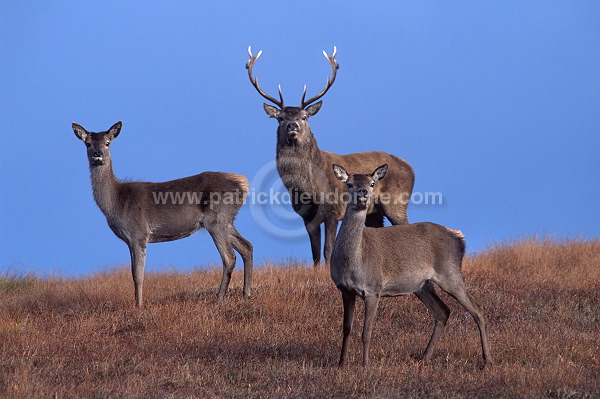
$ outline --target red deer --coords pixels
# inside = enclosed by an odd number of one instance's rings
[[[346,205],[343,196],[345,192],[344,186],[335,177],[331,169],[331,163],[337,163],[352,171],[371,170],[386,161],[390,166],[388,179],[378,188],[373,202],[369,209],[366,222],[368,226],[377,227],[384,226],[384,215],[394,225],[407,223],[407,206],[413,189],[414,175],[412,168],[407,162],[393,155],[378,151],[364,152],[340,155],[320,150],[308,123],[308,119],[319,111],[323,101],[315,102],[325,95],[335,80],[339,65],[335,59],[336,48],[331,57],[324,53],[332,68],[332,77],[328,79],[324,90],[306,101],[306,85],[299,107],[286,106],[279,86],[279,100],[268,95],[259,87],[258,80],[252,72],[255,63],[262,51],[253,57],[250,46],[248,50],[250,58],[246,66],[251,83],[262,96],[277,107],[265,103],[264,108],[267,114],[278,121],[276,162],[279,175],[290,194],[293,210],[302,217],[310,240],[314,265],[318,265],[321,259],[321,223],[325,224],[324,258],[326,264],[329,264],[338,223],[343,217]]]
[[[342,166],[333,164],[333,170],[337,178],[346,185],[350,199],[338,234],[335,241],[330,268],[331,278],[342,294],[344,312],[342,349],[339,364],[344,366],[348,350],[348,338],[351,333],[356,296],[361,297],[365,303],[363,335],[363,366],[368,364],[371,335],[380,298],[403,295],[415,294],[434,315],[435,321],[433,333],[423,355],[423,361],[427,363],[450,315],[450,310],[435,292],[434,283],[457,300],[473,317],[479,329],[484,362],[488,365],[492,362],[483,314],[467,290],[461,272],[461,268],[465,245],[462,233],[434,223],[416,223],[377,228],[364,227],[368,207],[375,197],[377,188],[389,169],[387,164],[379,167],[370,175],[349,173]]]
[[[135,292],[135,302],[138,307],[142,307],[143,299],[142,294],[147,243],[152,243],[177,240],[186,237],[203,228],[209,232],[223,260],[223,273],[218,295],[219,301],[225,296],[236,261],[234,249],[241,255],[244,263],[244,296],[250,297],[253,247],[236,229],[233,224],[236,215],[248,193],[248,181],[243,175],[215,172],[205,172],[197,175],[160,183],[144,182],[122,182],[117,180],[113,172],[110,150],[110,144],[120,133],[122,122],[117,122],[108,131],[99,133],[89,132],[76,123],[71,124],[75,135],[86,144],[94,199],[106,218],[109,226],[116,236],[125,242],[129,247]]]

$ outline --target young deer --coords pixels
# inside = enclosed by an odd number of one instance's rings
[[[264,103],[264,108],[267,114],[278,121],[276,158],[278,171],[282,181],[289,191],[294,211],[302,217],[309,237],[314,265],[318,265],[321,259],[321,223],[325,225],[324,255],[325,263],[329,264],[338,223],[343,218],[346,204],[340,200],[345,193],[344,186],[334,176],[331,169],[331,163],[344,165],[350,171],[372,170],[383,163],[388,163],[390,167],[388,178],[378,189],[368,211],[366,225],[372,227],[382,227],[386,216],[393,225],[408,223],[407,207],[413,189],[414,173],[410,164],[394,155],[379,151],[362,152],[342,155],[320,150],[307,120],[319,112],[323,101],[315,102],[325,95],[334,82],[339,66],[335,59],[336,51],[335,46],[332,56],[325,55],[332,69],[332,78],[328,77],[326,86],[320,93],[305,101],[306,87],[302,96],[300,106],[285,106],[280,87],[278,100],[265,93],[259,86],[257,78],[253,76],[253,66],[263,51],[253,57],[250,46],[248,50],[250,58],[246,66],[250,81],[260,95],[278,107]],[[379,196],[382,192],[389,196],[392,201],[379,201]]]
[[[363,334],[363,365],[368,365],[371,334],[379,302],[381,297],[415,294],[435,316],[434,330],[423,356],[423,362],[429,362],[436,343],[450,314],[450,310],[434,291],[434,283],[455,298],[473,317],[479,329],[484,363],[491,364],[491,359],[483,314],[467,291],[461,273],[461,264],[465,249],[463,233],[432,223],[417,223],[378,228],[364,227],[368,207],[373,198],[376,187],[386,174],[388,165],[379,166],[371,175],[359,174],[350,175],[342,166],[334,164],[333,170],[337,178],[347,185],[350,200],[334,245],[330,270],[333,281],[342,294],[344,312],[342,349],[339,364],[344,366],[348,349],[348,338],[351,333],[356,296],[362,297],[365,304],[365,312]]]
[[[116,179],[113,172],[110,150],[110,143],[119,135],[122,125],[120,120],[107,131],[98,133],[89,132],[76,123],[71,124],[76,136],[86,144],[94,198],[99,208],[103,212],[112,231],[129,246],[132,272],[135,289],[135,300],[138,307],[142,306],[142,293],[147,244],[182,239],[203,228],[209,232],[221,256],[223,263],[223,273],[218,295],[219,300],[223,299],[228,287],[236,258],[233,248],[241,255],[244,263],[244,296],[250,297],[253,247],[233,226],[234,219],[248,192],[248,182],[243,175],[215,172],[205,172],[197,175],[160,183],[142,182],[122,182]]]

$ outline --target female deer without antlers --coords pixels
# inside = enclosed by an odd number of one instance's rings
[[[346,185],[351,198],[334,245],[330,270],[333,281],[342,294],[344,312],[342,349],[339,364],[344,366],[348,350],[348,338],[351,332],[356,295],[365,301],[365,312],[363,332],[363,365],[368,365],[371,334],[379,302],[381,297],[415,294],[433,314],[435,319],[434,330],[423,356],[423,361],[428,362],[450,314],[450,310],[434,291],[434,283],[456,299],[473,317],[479,328],[484,364],[492,363],[483,314],[467,291],[461,273],[461,266],[465,248],[463,234],[434,223],[421,223],[398,225],[376,229],[364,227],[368,207],[373,198],[375,187],[386,176],[388,164],[379,167],[371,175],[359,174],[350,175],[343,167],[333,164],[333,170],[337,178]]]
[[[205,172],[197,175],[160,183],[142,182],[120,182],[114,177],[109,145],[119,135],[122,124],[118,122],[107,131],[98,133],[89,132],[76,123],[71,124],[76,136],[86,144],[94,198],[98,206],[105,215],[112,231],[129,246],[132,272],[135,289],[135,300],[138,307],[142,306],[142,293],[147,244],[175,240],[187,237],[203,227],[209,232],[221,256],[223,263],[223,273],[218,295],[219,300],[223,299],[228,287],[236,258],[233,249],[241,254],[244,264],[244,296],[250,297],[253,247],[233,226],[234,219],[248,192],[248,182],[243,175],[215,172]]]
[[[276,162],[279,174],[290,194],[294,211],[302,217],[310,240],[313,259],[315,266],[321,261],[321,223],[325,225],[324,255],[325,263],[329,263],[339,220],[343,218],[346,205],[341,197],[346,193],[343,186],[333,175],[331,168],[332,163],[344,165],[349,171],[371,170],[385,162],[390,165],[388,177],[377,189],[374,200],[369,207],[366,222],[367,226],[382,227],[385,216],[394,225],[408,222],[407,207],[413,189],[414,175],[412,168],[407,162],[391,154],[379,151],[362,152],[342,155],[320,150],[308,122],[309,117],[314,116],[321,109],[322,101],[313,103],[325,95],[335,81],[339,66],[335,58],[336,48],[330,56],[323,52],[332,69],[332,77],[328,77],[326,86],[321,92],[305,101],[306,87],[305,85],[300,107],[285,106],[280,87],[279,90],[279,101],[267,94],[259,87],[257,78],[253,76],[253,66],[263,51],[254,56],[249,46],[248,50],[250,58],[246,66],[251,83],[262,96],[277,107],[265,103],[264,108],[267,114],[278,121]],[[382,193],[389,197],[391,201],[377,201]]]

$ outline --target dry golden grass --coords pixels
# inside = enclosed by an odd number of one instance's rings
[[[133,291],[130,273],[124,269],[80,279],[39,279],[23,276],[0,277],[0,396],[13,398],[54,397],[119,398],[264,397],[401,398],[544,397],[563,398],[600,397],[600,241],[563,241],[526,239],[494,247],[465,261],[464,274],[471,292],[485,310],[495,364],[483,370],[477,329],[469,314],[445,294],[440,295],[454,310],[429,366],[418,361],[432,331],[433,318],[414,296],[383,299],[373,334],[371,367],[361,368],[362,301],[357,302],[357,318],[350,348],[349,368],[336,368],[341,340],[342,307],[340,294],[333,285],[326,270],[314,270],[307,265],[269,264],[255,268],[255,288],[252,300],[241,299],[241,273],[236,271],[229,296],[220,304],[215,298],[221,272],[217,270],[147,275],[145,286],[146,307],[140,311],[133,307]]]

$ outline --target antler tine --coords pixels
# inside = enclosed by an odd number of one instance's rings
[[[303,109],[310,104],[316,101],[322,97],[327,92],[334,82],[336,78],[337,72],[339,68],[339,64],[335,59],[337,52],[336,46],[334,46],[332,56],[328,56],[324,50],[323,53],[329,62],[332,68],[332,76],[327,78],[327,82],[326,86],[320,93],[306,101],[305,102],[306,88],[305,84],[304,90],[301,101],[300,108]]]
[[[246,69],[248,69],[249,78],[252,84],[255,88],[264,98],[278,106],[282,109],[284,108],[284,103],[280,85],[279,88],[279,93],[280,101],[279,101],[265,93],[259,86],[257,77],[253,77],[252,71],[254,64],[259,57],[262,53],[262,49],[256,56],[253,56],[251,50],[251,46],[249,46],[248,49],[249,56],[250,58],[246,65]]]
[[[302,95],[300,108],[303,109],[304,107],[304,105],[308,105],[309,104],[304,102],[306,101],[304,101],[306,93],[307,85],[305,84],[304,86],[303,93]]]
[[[284,109],[284,101],[281,88],[281,85],[278,85],[278,91],[280,99],[280,108]]]
[[[253,56],[251,48],[251,46],[248,47],[248,52],[250,59],[246,65],[246,68],[248,68],[248,64],[249,64],[251,60],[253,64],[258,58],[259,58],[262,53],[262,50],[260,50],[258,54],[255,56]]]

